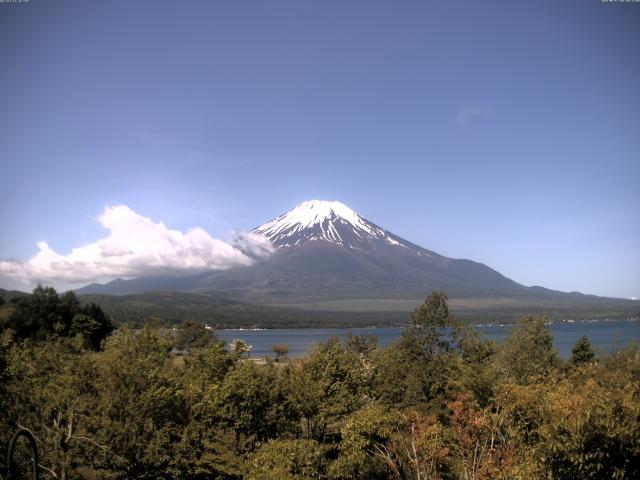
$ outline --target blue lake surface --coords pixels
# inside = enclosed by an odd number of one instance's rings
[[[397,339],[403,329],[399,327],[374,327],[370,328],[338,328],[316,329],[271,329],[257,330],[225,329],[217,330],[217,334],[228,343],[235,339],[241,339],[252,346],[251,357],[273,357],[272,345],[279,343],[288,345],[290,358],[304,356],[314,344],[326,341],[335,336],[342,340],[350,334],[357,335],[376,335],[380,346],[385,346]],[[586,335],[596,350],[612,353],[631,342],[640,342],[640,322],[632,320],[611,320],[609,321],[577,321],[573,323],[554,323],[550,325],[555,345],[562,357],[570,357],[572,347],[582,335]],[[501,342],[513,325],[490,325],[477,327],[487,338]]]

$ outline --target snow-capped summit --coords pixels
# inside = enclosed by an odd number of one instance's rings
[[[279,216],[275,219],[256,228],[253,232],[268,237],[276,247],[299,246],[309,241],[326,241],[350,248],[363,248],[365,244],[372,240],[377,240],[393,245],[406,246],[402,240],[383,229],[365,219],[343,203],[335,201],[310,200],[301,203],[291,210]]]

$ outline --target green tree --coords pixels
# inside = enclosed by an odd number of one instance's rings
[[[456,322],[449,312],[447,295],[441,292],[433,291],[427,298],[423,304],[414,310],[412,317],[412,327],[416,329],[418,333],[430,340],[424,343],[426,347],[434,350],[439,349],[443,349],[447,350],[450,348],[449,335],[441,329],[456,327]]]
[[[225,341],[215,341],[206,347],[196,349],[188,356],[184,357],[185,363],[183,367],[175,368],[173,374],[183,393],[187,415],[186,422],[179,441],[174,445],[172,463],[167,467],[175,478],[207,479],[214,478],[237,478],[243,467],[243,459],[237,454],[235,433],[228,428],[219,407],[220,403],[219,397],[222,383],[227,375],[237,362],[237,357],[226,349]]]
[[[346,419],[341,429],[341,439],[338,458],[331,464],[330,469],[331,478],[338,480],[356,480],[361,478],[386,480],[391,477],[392,471],[387,459],[383,458],[381,454],[397,433],[403,420],[400,411],[380,405],[370,405],[355,412]]]
[[[598,479],[602,478],[631,479],[640,476],[640,385],[637,375],[640,367],[640,352],[627,349],[611,357],[612,364],[605,362],[604,366],[592,363],[572,371],[566,376],[548,379],[539,378],[540,382],[523,385],[508,383],[501,385],[496,407],[505,414],[505,427],[516,451],[522,452],[518,456],[525,459],[529,472],[537,472],[536,478],[573,479]]]
[[[200,397],[211,390],[218,388],[228,373],[236,363],[237,357],[226,349],[225,341],[218,340],[203,348],[196,349],[191,355],[185,357],[185,368],[180,371],[180,376],[184,383],[184,388],[188,399],[192,393],[194,397],[193,402],[198,402],[202,400]]]
[[[256,444],[276,437],[284,432],[292,430],[298,418],[290,400],[287,389],[286,382],[282,382],[279,370],[274,365],[259,366],[247,361],[240,361],[225,377],[218,392],[216,409],[222,421],[235,432],[235,444],[238,451],[254,450]]]
[[[342,346],[337,338],[333,337],[328,342],[319,344],[304,362],[296,367],[292,388],[292,393],[298,409],[306,422],[306,432],[309,439],[324,440],[328,424],[338,421],[361,407],[369,397],[371,370],[356,353]]]
[[[342,439],[338,458],[330,467],[331,478],[338,480],[377,479],[416,480],[434,480],[442,478],[441,474],[447,471],[446,465],[448,452],[447,443],[447,433],[444,426],[432,415],[424,415],[413,409],[405,411],[375,405],[360,410],[349,417],[341,431]]]
[[[167,365],[167,358],[175,340],[171,332],[164,330],[154,330],[146,327],[137,332],[123,327],[108,338],[96,364],[94,385],[97,391],[97,403],[94,415],[90,416],[91,426],[101,444],[109,446],[108,450],[97,452],[93,464],[101,470],[110,472],[117,478],[161,478],[174,462],[174,450],[179,443],[187,414],[185,398],[177,377]]]
[[[94,303],[90,303],[78,309],[78,313],[87,316],[92,320],[90,323],[90,327],[83,329],[82,334],[91,348],[96,351],[100,349],[103,341],[114,331],[114,326],[110,317],[103,311],[101,307]]]
[[[54,288],[39,285],[34,289],[32,294],[17,298],[15,302],[15,307],[12,311],[12,315],[6,320],[2,328],[11,328],[15,333],[17,339],[30,338],[36,340],[43,340],[48,336],[54,333],[64,334],[71,319],[61,317],[60,300]],[[63,320],[67,320],[67,326]]]
[[[576,381],[563,381],[550,390],[542,405],[542,415],[545,421],[538,431],[539,441],[535,448],[551,478],[562,479],[588,478],[593,479],[607,478],[631,479],[640,477],[640,438],[639,415],[640,403],[638,399],[639,389],[627,386],[627,391],[608,388],[598,384],[594,378]]]
[[[444,397],[447,384],[453,376],[456,353],[454,349],[457,336],[457,322],[449,313],[446,294],[438,292],[432,292],[423,304],[414,311],[411,325],[402,332],[401,338],[383,352],[377,366],[374,378],[374,390],[378,398],[384,403],[408,406]]]
[[[385,405],[410,406],[422,403],[432,396],[430,392],[431,381],[428,368],[423,368],[424,359],[418,344],[412,337],[402,335],[400,339],[381,351],[374,368],[372,384],[372,389],[375,399]]]
[[[323,448],[315,440],[273,440],[263,446],[250,458],[246,480],[323,480],[327,478],[327,462]]]
[[[104,449],[90,429],[88,418],[95,410],[95,391],[92,386],[93,376],[93,365],[89,356],[82,354],[68,339],[59,338],[37,343],[26,341],[14,344],[8,355],[6,396],[11,400],[5,411],[9,421],[10,432],[21,426],[32,431],[38,442],[41,470],[52,478],[68,479],[76,467],[88,463],[92,453],[97,449]]]
[[[461,353],[463,361],[468,365],[479,366],[483,366],[488,365],[493,358],[497,350],[497,346],[495,342],[486,340],[480,332],[471,325],[459,328],[459,332],[458,346]]]
[[[344,344],[345,348],[360,355],[364,355],[368,357],[372,357],[373,353],[378,349],[378,337],[374,335],[354,335],[350,332],[345,339]]]
[[[582,365],[593,362],[595,358],[595,353],[591,344],[586,335],[583,335],[575,344],[572,350],[572,354],[571,361],[574,366]]]
[[[212,329],[208,328],[202,323],[191,320],[186,320],[182,325],[178,333],[176,343],[176,348],[190,350],[199,348],[203,348],[208,346],[215,341],[215,335]]]
[[[528,315],[520,318],[517,324],[508,334],[496,357],[498,369],[505,376],[512,379],[521,384],[527,383],[532,376],[547,376],[559,363],[559,358],[553,344],[553,337],[550,330],[547,317],[538,315]]]
[[[114,330],[111,321],[101,308],[94,304],[81,306],[74,292],[66,292],[60,295],[51,287],[38,286],[34,289],[32,294],[16,298],[9,309],[3,308],[0,317],[0,329],[10,329],[14,331],[17,339],[28,338],[39,341],[44,340],[53,335],[62,336],[71,336],[80,335],[84,338],[86,346],[95,350],[99,349],[102,341]]]
[[[59,318],[63,328],[58,328],[56,333],[65,336],[71,335],[69,329],[70,330],[73,318],[80,310],[80,303],[77,298],[77,297],[73,291],[68,291],[58,295],[59,300],[56,307],[58,311]]]
[[[77,313],[73,316],[69,330],[69,336],[80,336],[86,346],[90,346],[90,338],[93,332],[99,328],[98,322],[92,318],[82,313]]]
[[[462,392],[470,392],[481,406],[485,407],[489,405],[495,394],[495,390],[498,375],[493,364],[498,347],[494,341],[487,340],[472,326],[466,326],[460,330],[458,346],[460,353],[458,373],[451,381],[452,386],[456,387]]]
[[[14,342],[13,336],[13,332],[9,330],[0,332],[0,410],[6,414],[0,415],[0,445],[7,445],[9,441],[10,436],[13,432],[14,423],[8,418],[8,414],[13,408],[14,399],[8,396],[7,391],[8,384],[10,377],[7,371],[9,360],[9,354]],[[0,455],[0,472],[6,471],[6,465],[4,465],[4,455]]]

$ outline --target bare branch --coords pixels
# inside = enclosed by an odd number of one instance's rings
[[[53,470],[41,464],[38,464],[38,468],[46,471],[52,476],[57,479],[59,478],[58,474]]]
[[[104,450],[108,450],[108,446],[101,445],[95,441],[87,437],[83,436],[72,436],[68,438],[74,440],[83,440],[87,441],[100,448]]]

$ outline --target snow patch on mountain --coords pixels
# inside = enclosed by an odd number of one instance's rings
[[[256,228],[252,232],[269,238],[273,244],[279,247],[297,246],[311,240],[319,240],[331,242],[349,248],[358,248],[358,245],[371,240],[379,240],[391,245],[409,248],[400,241],[385,230],[366,220],[350,208],[342,203],[337,201],[310,200],[301,203],[291,210],[279,216],[275,219]]]

